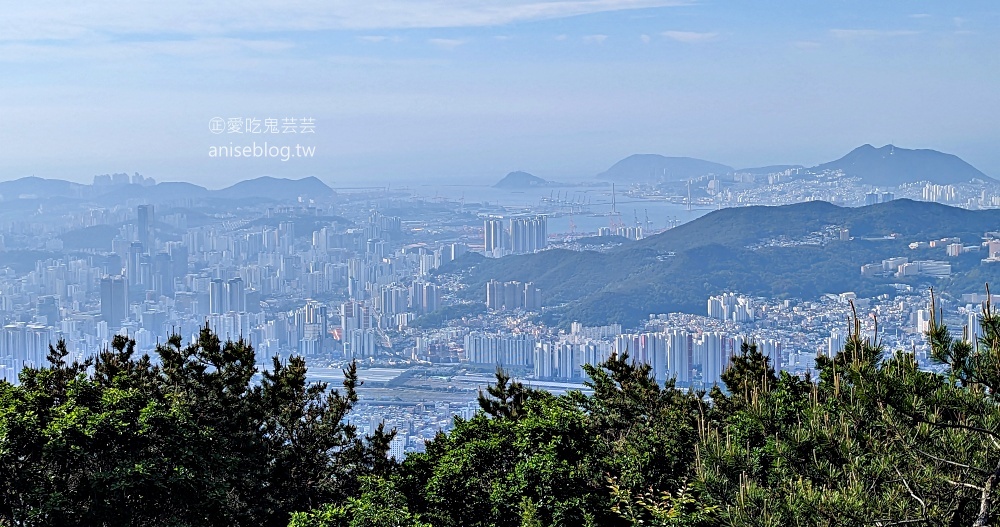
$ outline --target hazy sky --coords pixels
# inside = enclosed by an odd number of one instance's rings
[[[699,157],[739,167],[782,163],[815,164],[833,159],[863,143],[937,149],[957,154],[993,177],[1000,177],[1000,6],[996,1],[837,1],[477,0],[252,0],[205,2],[198,0],[61,2],[5,2],[0,15],[0,181],[31,175],[89,182],[94,174],[137,171],[161,180],[187,180],[214,187],[265,174],[293,177],[315,175],[334,186],[389,181],[498,179],[515,168],[561,180],[590,178],[627,154],[646,153]],[[315,134],[211,132],[209,122],[214,118],[315,120]],[[265,143],[316,147],[314,159],[211,158],[210,147]]]

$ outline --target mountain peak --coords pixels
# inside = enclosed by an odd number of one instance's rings
[[[617,162],[606,171],[598,175],[599,179],[630,182],[647,181],[677,181],[694,178],[710,174],[724,174],[734,171],[732,167],[700,159],[687,157],[669,157],[656,154],[633,154]]]
[[[903,184],[921,181],[927,181],[938,184],[952,184],[969,182],[974,179],[989,181],[993,180],[971,165],[954,155],[927,149],[908,149],[889,144],[877,148],[868,143],[854,149],[840,159],[813,167],[815,171],[832,170],[840,170],[849,176],[861,178],[864,184],[885,187],[897,187]]]
[[[268,176],[262,176],[252,179],[246,180],[215,192],[222,197],[232,199],[239,199],[255,197],[267,197],[277,199],[292,199],[302,196],[316,196],[329,195],[334,192],[330,187],[314,176],[306,177],[298,180]]]
[[[502,179],[493,186],[496,188],[522,188],[541,187],[549,185],[548,181],[523,171],[515,171],[509,173]]]

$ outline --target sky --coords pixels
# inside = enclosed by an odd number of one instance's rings
[[[695,157],[739,167],[785,164],[813,165],[836,159],[863,143],[934,149],[956,154],[989,175],[1000,179],[1000,4],[992,0],[953,2],[926,1],[780,0],[770,2],[655,0],[250,0],[143,2],[116,0],[81,2],[41,0],[4,3],[0,24],[0,181],[32,176],[90,182],[95,174],[135,171],[162,181],[191,181],[214,189],[262,175],[296,178],[315,175],[332,186],[493,181],[516,169],[560,181],[587,180],[632,153]]]

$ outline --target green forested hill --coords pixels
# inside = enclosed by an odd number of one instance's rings
[[[464,260],[470,294],[478,294],[489,279],[533,281],[543,290],[543,302],[554,309],[551,316],[554,321],[578,320],[592,325],[610,322],[634,323],[652,313],[676,311],[702,314],[708,296],[728,290],[769,297],[810,297],[822,294],[854,291],[864,296],[889,290],[888,280],[861,278],[860,266],[894,256],[906,256],[912,259],[946,259],[944,248],[914,251],[906,246],[911,242],[958,236],[966,244],[979,244],[985,231],[1000,229],[1000,210],[972,211],[938,204],[900,199],[888,203],[858,208],[839,207],[825,202],[810,202],[778,207],[751,207],[717,210],[684,225],[606,253],[553,250],[535,254],[494,259],[469,257]],[[1000,276],[1000,270],[980,267],[978,258],[951,259],[956,278],[940,283],[956,293],[980,291],[983,282]],[[843,242],[829,235],[821,245],[804,244],[810,235],[833,226],[847,228],[853,240]],[[975,286],[963,278],[969,273],[977,277]],[[864,240],[896,234],[893,240]],[[909,278],[912,283],[939,283]],[[779,246],[790,240],[798,245]]]

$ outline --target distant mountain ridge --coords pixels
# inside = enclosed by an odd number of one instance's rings
[[[805,168],[801,165],[770,165],[770,166],[746,168],[735,170],[738,173],[747,173],[757,175],[764,175],[787,171],[788,170],[800,169]]]
[[[245,180],[223,189],[213,192],[213,194],[226,199],[242,199],[258,197],[267,197],[281,199],[294,199],[298,197],[325,197],[333,194],[333,190],[317,178],[312,176],[296,180],[264,176],[253,179]]]
[[[88,186],[82,184],[56,179],[47,179],[31,176],[13,180],[0,182],[0,195],[6,200],[18,199],[23,196],[34,196],[43,197],[52,195],[63,197],[81,197]]]
[[[947,184],[966,183],[976,179],[993,182],[994,180],[957,156],[929,149],[903,149],[890,144],[877,149],[868,143],[855,149],[840,159],[813,167],[810,171],[841,170],[847,175],[858,177],[866,184],[885,187],[897,187],[902,184],[923,181],[927,181],[937,184]]]
[[[907,149],[889,145],[878,148],[866,143],[839,159],[807,168],[797,165],[777,165],[738,169],[722,164],[690,157],[671,157],[654,154],[633,154],[617,162],[596,177],[610,182],[633,183],[677,182],[709,175],[744,173],[760,175],[800,168],[805,173],[842,170],[846,175],[860,178],[863,184],[886,188],[921,181],[943,184],[965,183],[976,179],[993,183],[998,182],[955,155],[927,149]],[[0,182],[0,201],[9,202],[20,199],[49,199],[56,198],[113,200],[121,197],[147,200],[151,203],[179,199],[244,199],[283,200],[332,195],[333,189],[315,177],[288,179],[265,176],[243,181],[219,190],[211,190],[199,185],[183,182],[164,182],[153,185],[127,184],[111,184],[114,178],[104,175],[101,184],[88,185],[63,180],[28,177]],[[522,171],[514,171],[493,186],[500,188],[529,188],[541,186],[563,186]]]
[[[10,181],[0,182],[0,200],[7,201],[22,199],[86,199],[100,201],[119,201],[123,199],[144,199],[152,203],[181,199],[224,199],[233,200],[252,199],[275,200],[293,200],[299,197],[311,198],[332,196],[334,190],[316,177],[307,177],[296,180],[264,176],[243,181],[219,190],[210,190],[202,186],[185,182],[163,182],[152,185],[124,184],[112,185],[87,185],[63,180],[26,177]]]
[[[710,174],[724,174],[732,172],[733,168],[729,166],[700,159],[685,157],[668,157],[656,154],[634,154],[619,161],[607,170],[597,175],[597,178],[614,182],[640,182],[679,181],[698,177]]]
[[[847,175],[860,178],[863,184],[881,187],[897,187],[904,184],[923,181],[939,184],[967,183],[975,179],[990,182],[996,181],[955,155],[928,149],[907,149],[889,145],[878,148],[866,143],[841,158],[809,168],[798,165],[776,165],[736,169],[726,165],[689,157],[669,157],[656,154],[633,154],[617,162],[607,170],[598,174],[597,178],[614,182],[635,183],[647,183],[681,181],[709,175],[744,173],[763,175],[794,169],[800,169],[807,173],[841,170]]]

